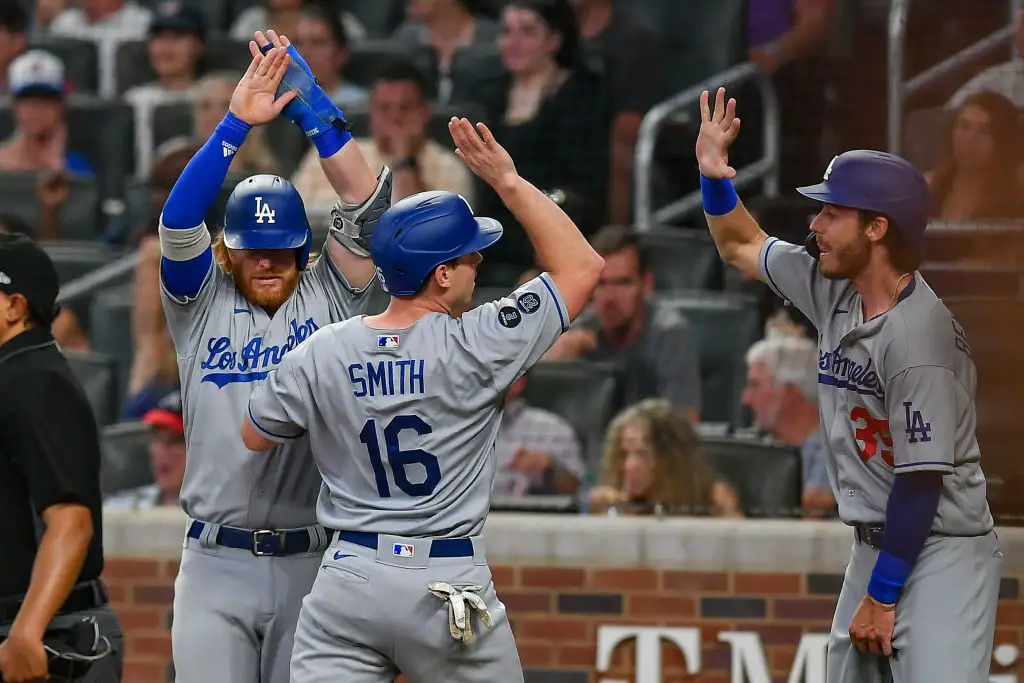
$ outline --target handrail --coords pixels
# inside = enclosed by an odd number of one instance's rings
[[[762,97],[764,116],[764,158],[738,171],[733,183],[739,188],[765,177],[765,194],[771,197],[778,196],[779,107],[777,97],[769,76],[755,64],[747,62],[720,73],[656,105],[646,113],[641,123],[635,155],[635,202],[634,217],[637,231],[649,232],[659,223],[667,222],[687,214],[701,207],[701,198],[699,190],[654,211],[652,196],[652,180],[655,146],[658,134],[667,120],[678,112],[697,103],[704,90],[715,92],[719,86],[734,87],[749,81],[756,82]]]
[[[1010,25],[994,32],[908,80],[904,80],[906,23],[912,0],[891,0],[888,30],[888,67],[887,80],[888,122],[888,151],[899,155],[902,143],[903,105],[907,99],[965,65],[1009,43],[1013,45],[1015,58],[1017,54],[1013,39],[1016,31],[1015,26],[1024,0],[1009,0],[1009,11]]]
[[[56,302],[63,304],[94,292],[122,278],[135,270],[140,259],[139,252],[135,251],[112,262],[102,266],[68,282],[61,286]]]

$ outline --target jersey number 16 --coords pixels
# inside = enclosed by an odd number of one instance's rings
[[[399,441],[400,432],[410,430],[421,436],[431,433],[432,427],[416,415],[396,415],[383,429],[384,442],[388,461],[395,484],[399,490],[411,497],[422,497],[431,495],[440,482],[441,476],[439,462],[436,456],[420,449],[402,450]],[[384,464],[377,432],[377,421],[369,418],[360,433],[360,441],[366,446],[374,474],[378,493],[384,499],[392,496],[387,471]],[[423,481],[416,483],[410,480],[407,470],[409,466],[414,464],[421,465],[425,471],[426,475]]]

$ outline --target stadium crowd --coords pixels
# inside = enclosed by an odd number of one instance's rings
[[[479,215],[495,216],[510,228],[479,269],[479,297],[501,295],[542,267],[492,190],[480,184],[456,157],[444,123],[454,112],[488,122],[525,177],[552,196],[575,218],[607,263],[591,307],[534,370],[511,387],[497,447],[496,501],[570,500],[566,507],[595,514],[671,514],[833,516],[835,506],[826,480],[816,402],[818,348],[808,322],[761,287],[723,270],[698,216],[648,235],[632,229],[635,150],[643,117],[654,105],[734,64],[750,60],[769,75],[780,105],[780,200],[751,198],[750,206],[771,233],[801,241],[814,208],[789,199],[792,186],[816,181],[833,153],[854,146],[880,146],[881,116],[849,114],[865,96],[884,101],[884,80],[848,67],[884,33],[887,3],[864,0],[402,0],[137,2],[133,0],[0,0],[0,85],[9,95],[0,116],[0,229],[32,235],[51,249],[65,282],[133,252],[138,263],[126,277],[67,302],[52,329],[61,346],[77,362],[104,428],[106,505],[119,508],[176,505],[186,457],[176,361],[160,305],[158,224],[161,208],[178,175],[226,112],[232,90],[250,58],[246,44],[255,31],[272,28],[291,39],[352,124],[361,149],[375,172],[387,163],[395,173],[393,200],[432,188],[459,192]],[[976,65],[949,87],[907,142],[926,166],[940,220],[1016,219],[1024,213],[1018,108],[1024,105],[1024,69],[1017,58]],[[313,150],[293,125],[273,123],[253,131],[235,157],[223,197],[241,177],[267,172],[292,179],[316,224],[337,200]],[[656,157],[656,197],[672,199],[695,189],[698,179],[692,159],[693,123],[682,117],[665,127]],[[736,91],[745,128],[735,151],[737,166],[762,154],[764,105],[753,85]],[[721,452],[725,437],[766,447],[746,454],[780,463],[786,494],[771,499],[746,460],[741,468]],[[968,43],[1006,4],[972,0],[974,18],[956,39]],[[714,20],[726,32],[700,39],[692,24]],[[1016,34],[1024,53],[1024,18]]]

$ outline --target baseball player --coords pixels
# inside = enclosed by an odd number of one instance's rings
[[[294,629],[302,599],[311,586],[329,536],[316,522],[315,503],[322,481],[304,438],[276,447],[281,457],[254,459],[238,440],[241,417],[252,391],[282,359],[320,328],[364,311],[375,270],[368,256],[368,235],[390,201],[390,172],[386,169],[375,179],[348,131],[342,114],[307,73],[286,39],[270,33],[251,43],[252,62],[232,96],[229,112],[181,175],[164,206],[160,227],[162,302],[178,357],[188,457],[180,499],[188,520],[173,607],[172,644],[177,683],[286,683]],[[223,231],[213,238],[203,220],[223,183],[231,161],[251,127],[269,122],[281,113],[303,127],[318,150],[325,171],[340,197],[333,211],[333,224],[319,259],[311,257],[312,235],[300,196],[288,180],[261,174],[239,182],[227,201]]]
[[[385,313],[329,325],[289,356],[252,395],[242,435],[250,450],[264,450],[307,434],[326,485],[318,506],[318,517],[325,527],[338,530],[300,615],[292,661],[292,683],[326,683],[342,677],[350,683],[390,683],[400,671],[411,681],[522,682],[524,676],[504,607],[498,600],[480,537],[496,470],[494,452],[506,388],[538,360],[586,305],[604,264],[574,224],[553,202],[517,174],[511,158],[481,123],[478,132],[463,118],[449,123],[459,157],[494,189],[525,229],[546,271],[507,296],[469,311],[481,251],[499,240],[503,227],[491,218],[475,218],[465,198],[446,192],[425,192],[397,202],[377,224],[370,250],[391,301]],[[278,458],[277,451],[255,456],[268,462]]]
[[[805,248],[765,235],[741,204],[730,180],[736,173],[728,164],[728,150],[739,131],[735,100],[725,101],[725,89],[718,89],[712,114],[707,91],[701,97],[702,123],[696,146],[706,218],[722,258],[749,276],[760,279],[809,318],[818,330],[818,377],[821,424],[828,451],[827,472],[841,519],[854,529],[855,541],[830,634],[826,680],[830,683],[872,682],[890,679],[897,683],[986,683],[993,644],[1002,559],[987,500],[976,435],[975,366],[962,328],[917,271],[932,198],[921,172],[892,154],[862,150],[841,153],[829,164],[822,183],[797,190],[822,204]]]

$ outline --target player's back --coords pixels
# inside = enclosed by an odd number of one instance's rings
[[[326,326],[296,351],[298,357],[282,366],[274,388],[285,414],[292,403],[303,416],[296,421],[308,430],[314,457],[327,486],[318,503],[318,521],[330,528],[411,536],[456,537],[480,534],[487,513],[495,468],[493,452],[507,386],[542,356],[568,323],[563,303],[547,276],[541,276],[510,297],[478,307],[458,319],[432,312],[403,330],[374,330],[358,318]]]

